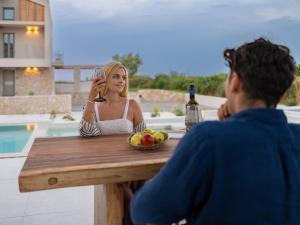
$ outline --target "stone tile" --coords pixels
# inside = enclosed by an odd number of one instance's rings
[[[41,191],[37,192],[30,192],[29,197],[28,206],[26,210],[25,215],[45,214],[46,213],[57,213],[78,212],[82,212],[93,211],[94,203],[94,192],[93,186],[85,186],[87,187],[66,188],[50,190]]]
[[[27,158],[10,158],[8,159],[0,159],[0,181],[7,180],[18,180],[18,176],[21,170],[26,159]]]
[[[93,225],[93,214],[89,213],[54,213],[50,214],[42,214],[24,217],[23,224],[24,225]]]
[[[0,194],[1,192],[0,199],[0,218],[17,217],[25,216],[24,215],[27,206],[29,194],[27,193],[21,193],[20,194],[17,180],[2,180],[4,181],[0,181]]]
[[[0,225],[22,225],[23,219],[23,217],[15,217],[11,218],[3,218],[1,219],[0,217]]]

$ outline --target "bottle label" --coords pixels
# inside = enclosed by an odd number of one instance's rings
[[[191,110],[187,110],[186,115],[186,121],[189,122],[194,123],[198,123],[199,121],[199,114],[198,110],[193,110],[189,109]]]

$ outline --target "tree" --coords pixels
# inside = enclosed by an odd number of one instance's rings
[[[122,63],[123,64],[124,64],[128,71],[129,75],[129,77],[133,77],[137,72],[139,67],[143,64],[141,59],[139,55],[139,54],[132,55],[134,54],[130,53],[129,54],[121,56],[117,54],[112,57],[114,61],[117,61]]]

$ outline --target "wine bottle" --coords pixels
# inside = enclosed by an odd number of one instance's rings
[[[189,131],[192,127],[194,125],[198,123],[203,120],[201,110],[199,105],[195,98],[195,86],[194,84],[190,84],[189,87],[189,93],[190,97],[188,102],[186,105],[186,113],[185,120],[186,130]]]

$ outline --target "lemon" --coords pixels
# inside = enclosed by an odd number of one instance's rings
[[[135,145],[140,145],[141,143],[142,135],[139,133],[134,134],[130,139],[130,142]]]
[[[155,132],[153,135],[155,139],[156,144],[157,143],[160,143],[164,141],[165,139],[164,135],[160,132]]]
[[[154,134],[155,132],[155,131],[149,128],[148,128],[144,130],[143,133]]]
[[[164,136],[164,140],[168,139],[168,133],[166,132],[161,131],[160,134],[161,132]]]

